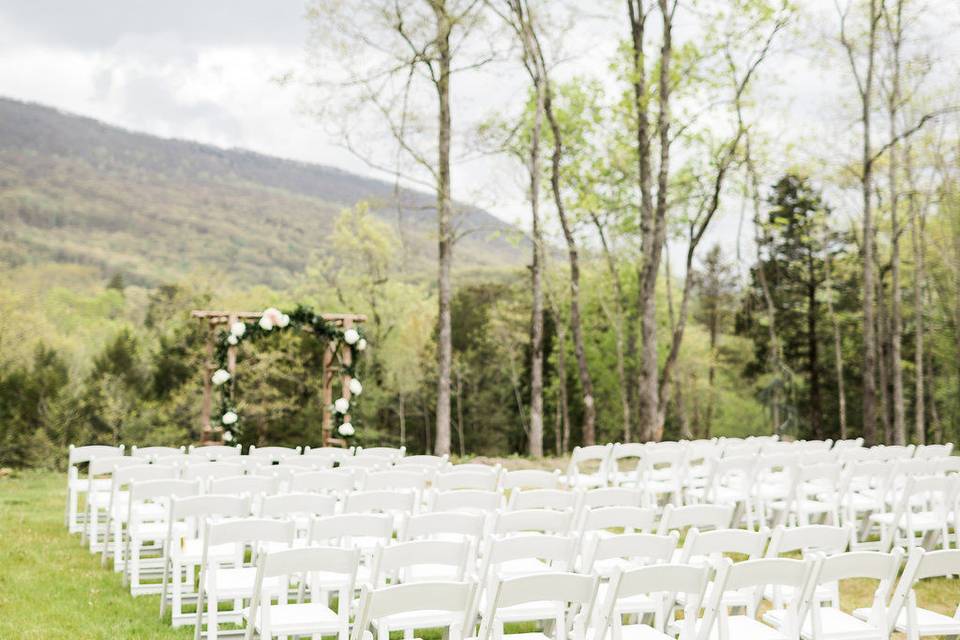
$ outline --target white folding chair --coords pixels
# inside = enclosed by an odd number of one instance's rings
[[[266,518],[284,518],[292,520],[296,525],[297,538],[304,538],[308,533],[313,517],[334,516],[338,502],[336,497],[314,493],[288,493],[277,495],[268,495],[263,497],[257,510],[259,516]]]
[[[259,458],[268,460],[272,463],[278,462],[279,460],[293,456],[299,456],[301,453],[301,447],[288,447],[276,446],[258,447],[251,445],[248,451],[248,456],[251,460]]]
[[[166,521],[169,514],[170,499],[196,496],[200,493],[199,481],[161,479],[136,481],[131,483],[126,520],[127,526],[124,532],[125,551],[122,555],[124,566],[124,583],[129,582],[131,595],[161,593],[162,582],[143,583],[142,577],[145,573],[156,578],[161,578],[163,560],[165,553],[163,546],[170,531]],[[144,550],[160,552],[147,556],[143,555]],[[153,547],[144,547],[150,542],[154,543]]]
[[[252,497],[275,494],[279,489],[279,479],[273,475],[244,475],[210,479],[209,493],[223,495],[248,495]]]
[[[306,635],[316,636],[337,634],[338,640],[348,640],[351,603],[353,599],[359,561],[359,550],[330,547],[307,547],[260,554],[250,607],[243,612],[247,622],[245,640],[252,640],[255,631],[259,639]],[[340,576],[336,610],[331,609],[329,593],[306,588],[312,583],[311,577],[320,573]],[[298,588],[296,602],[289,602],[288,593],[295,584]],[[279,579],[282,586],[278,591],[273,583]],[[279,601],[275,604],[271,601],[276,596]]]
[[[189,480],[199,480],[204,491],[207,489],[210,481],[215,478],[223,478],[243,475],[244,469],[243,465],[239,463],[227,462],[191,462],[184,466],[181,475],[182,479]]]
[[[389,640],[391,631],[425,628],[447,628],[446,639],[451,640],[462,640],[469,608],[473,600],[474,584],[469,582],[424,582],[390,586],[379,589],[372,589],[365,585],[362,591],[351,640],[374,640],[370,630],[371,626],[376,629],[378,640]]]
[[[570,488],[592,488],[606,486],[609,476],[609,471],[608,467],[613,444],[606,445],[576,446],[571,454],[566,474],[561,481]]]
[[[354,452],[353,448],[333,447],[323,447],[313,448],[306,446],[303,452],[303,457],[309,457],[328,458],[334,465],[343,461],[343,460],[353,456]]]
[[[192,445],[188,448],[188,456],[200,458],[210,461],[216,461],[226,459],[240,458],[242,451],[241,444],[232,446],[224,445],[207,445],[196,447]]]
[[[609,486],[620,486],[632,482],[635,478],[636,470],[640,465],[647,450],[646,446],[642,443],[615,443],[611,451],[608,464]]]
[[[471,544],[466,541],[440,540],[412,540],[387,546],[382,545],[377,548],[373,558],[370,582],[374,587],[382,587],[391,584],[452,580],[461,581],[467,579],[468,564],[471,558]]]
[[[355,451],[355,457],[368,457],[366,456],[389,459],[392,464],[406,455],[406,446],[396,447],[379,446],[367,448],[357,447]]]
[[[889,554],[869,551],[848,552],[820,559],[813,571],[804,606],[808,610],[799,633],[804,640],[872,640],[889,638],[890,629],[889,613],[887,603],[902,560],[903,552],[898,549]],[[809,594],[822,585],[852,579],[865,579],[879,580],[879,584],[874,594],[872,606],[867,614],[857,617],[837,607],[819,605]],[[783,629],[783,616],[775,611],[769,611],[763,616],[765,620]]]
[[[565,640],[572,631],[573,639],[586,638],[587,624],[592,614],[592,609],[597,592],[598,582],[595,577],[563,572],[553,572],[548,574],[525,576],[497,580],[493,586],[482,617],[478,640],[502,640],[511,638],[529,640],[548,639],[547,633],[530,633],[510,634],[504,633],[504,624],[509,622],[534,621],[549,621],[553,629],[553,640]]]
[[[844,527],[824,525],[810,525],[792,528],[786,528],[782,525],[774,529],[764,556],[768,558],[775,558],[783,555],[800,553],[803,559],[815,560],[821,556],[828,556],[846,552],[850,542],[856,537],[852,527]],[[839,585],[834,583],[820,586],[814,596],[818,603],[827,603],[831,606],[839,607]],[[788,600],[793,598],[794,594],[777,585],[771,585],[764,593],[764,597],[772,603],[775,608],[783,608]]]
[[[677,556],[679,563],[711,566],[716,570],[733,555],[743,557],[747,560],[762,559],[768,536],[766,530],[758,532],[746,530],[730,529],[715,530],[701,533],[695,528],[691,528],[687,533],[684,543]],[[723,604],[727,607],[744,607],[748,616],[755,617],[759,599],[755,594],[747,590],[728,589],[723,598]],[[708,588],[708,594],[718,587],[714,582]]]
[[[500,474],[499,470],[493,471],[452,470],[438,473],[433,482],[433,488],[438,491],[467,490],[497,491],[498,487]]]
[[[407,490],[368,490],[349,493],[343,507],[343,513],[380,513],[389,515],[393,518],[394,528],[398,528],[403,516],[417,512],[417,495],[415,491]]]
[[[156,446],[139,447],[135,445],[131,447],[130,454],[133,457],[144,458],[150,461],[157,461],[164,458],[182,458],[186,453],[186,447]]]
[[[782,558],[766,558],[734,563],[726,558],[719,568],[711,592],[706,598],[705,612],[703,617],[706,628],[701,628],[699,637],[721,640],[737,640],[741,638],[753,638],[767,640],[797,640],[806,605],[803,596],[815,567],[812,561]],[[773,585],[788,589],[796,595],[784,608],[767,611],[762,617],[762,621],[756,619],[757,606],[764,590]],[[753,593],[753,604],[745,614],[729,615],[730,606],[740,606],[738,596],[743,593]]]
[[[579,508],[579,502],[580,492],[555,489],[516,489],[511,492],[507,504],[507,510],[542,509],[569,510],[576,513]]]
[[[674,635],[667,633],[668,629],[679,628],[678,640],[695,640],[700,608],[709,573],[709,568],[683,565],[660,565],[636,568],[624,571],[618,568],[613,575],[605,595],[600,597],[599,614],[595,617],[592,638],[641,638],[645,640],[674,640]],[[623,625],[623,615],[636,612],[629,604],[640,599],[650,603],[649,609],[654,613],[652,624],[638,623]],[[686,604],[682,621],[673,616],[675,598],[682,593]]]
[[[492,530],[495,535],[509,535],[539,533],[565,534],[571,530],[573,513],[570,509],[564,511],[548,509],[528,509],[530,510],[500,511],[495,516]]]
[[[376,471],[367,475],[364,486],[366,491],[387,490],[397,491],[402,490],[413,492],[415,504],[419,504],[422,495],[430,481],[432,475],[415,471],[409,471],[394,468],[384,471]]]
[[[372,565],[373,554],[379,546],[387,545],[392,542],[394,529],[392,518],[387,514],[364,513],[354,513],[315,518],[312,523],[308,537],[308,545],[318,544],[359,549],[361,553],[361,565],[358,571],[358,580],[365,583],[369,581]],[[339,576],[319,576],[315,579],[322,581],[324,589],[339,588]]]
[[[194,639],[200,640],[203,632],[204,612],[206,608],[206,639],[215,640],[219,637],[219,625],[221,617],[226,621],[239,621],[243,614],[243,601],[252,599],[257,578],[258,567],[244,564],[242,556],[226,562],[210,553],[211,548],[226,544],[249,545],[253,548],[253,557],[258,558],[260,546],[266,543],[291,545],[294,539],[295,525],[290,521],[256,518],[212,522],[208,520],[204,537],[204,552],[200,567],[200,584],[198,592]],[[262,598],[284,595],[287,587],[282,575],[262,579],[258,596]],[[224,600],[233,601],[233,609],[226,612],[219,611],[219,603]]]
[[[204,555],[204,536],[206,519],[211,517],[238,518],[249,516],[251,507],[249,497],[209,494],[184,498],[173,497],[170,501],[167,519],[167,531],[163,549],[164,553],[160,608],[160,619],[164,618],[169,599],[172,610],[171,621],[173,628],[192,623],[194,615],[183,611],[183,601],[195,598],[195,569],[202,563]],[[225,562],[242,556],[242,546],[234,544],[224,544],[207,550],[209,560],[215,558]]]
[[[476,552],[479,544],[484,535],[486,527],[486,518],[482,515],[474,513],[451,511],[439,511],[408,516],[404,518],[398,533],[398,540],[403,541],[419,540],[423,539],[432,540],[450,540],[465,541],[471,544],[471,548]]]
[[[626,570],[648,565],[671,562],[675,554],[679,538],[677,531],[667,535],[660,535],[645,533],[622,534],[608,537],[590,537],[584,542],[579,571],[609,578],[619,569]]]
[[[448,466],[449,462],[449,455],[445,454],[441,456],[421,454],[423,455],[405,456],[401,457],[396,461],[396,465],[401,468],[412,466],[431,469],[438,472]]]
[[[662,500],[675,506],[681,505],[685,452],[681,446],[648,446],[636,469],[631,482],[622,482],[621,485],[633,486],[639,489],[643,496],[643,505],[648,506],[657,506]],[[668,443],[657,443],[663,445]]]
[[[494,512],[503,505],[503,495],[498,491],[461,489],[451,491],[435,492],[431,494],[428,504],[428,509],[435,512],[446,511],[460,511],[485,515]]]
[[[560,471],[549,472],[543,470],[523,469],[525,470],[506,471],[501,476],[501,488],[505,490],[528,489],[560,489]]]
[[[692,487],[685,490],[688,502],[694,504],[702,503],[733,506],[736,521],[745,520],[747,528],[754,529],[756,520],[753,496],[755,475],[755,459],[751,457],[727,457],[720,459],[714,459],[709,464],[709,471],[702,488]]]
[[[724,529],[729,527],[733,514],[733,507],[728,505],[689,505],[678,507],[668,504],[663,510],[657,530],[658,535],[664,535],[672,531],[678,531],[682,532],[691,527],[695,527],[700,530],[709,529]]]
[[[107,457],[99,457],[93,456],[88,465],[86,482],[87,486],[84,509],[83,526],[81,530],[81,543],[89,548],[92,554],[102,550],[100,536],[101,517],[105,523],[110,505],[113,484],[112,475],[116,469],[134,466],[142,466],[146,464],[144,460],[127,456]]]
[[[914,454],[914,458],[927,459],[934,459],[945,458],[951,456],[954,447],[953,443],[940,444],[921,445],[916,448]]]
[[[342,500],[350,492],[354,490],[356,483],[356,478],[353,470],[338,468],[335,469],[294,474],[291,478],[289,487],[291,492],[315,492],[335,496]]]
[[[90,485],[89,478],[83,478],[80,474],[80,465],[89,463],[94,457],[105,458],[116,458],[124,456],[124,445],[117,446],[91,445],[77,447],[71,444],[68,449],[67,490],[67,499],[65,513],[65,523],[70,534],[81,532],[86,519],[81,518],[79,498],[88,492]],[[94,482],[95,490],[105,491],[109,489],[110,484],[108,480],[101,479]]]
[[[950,548],[949,524],[951,511],[954,509],[958,478],[936,476],[910,477],[899,496],[894,510],[888,513],[871,515],[869,519],[882,527],[880,550],[888,550],[895,545],[909,547],[920,545],[926,547],[932,546],[938,537],[943,549]]]
[[[817,518],[830,521],[833,525],[840,525],[840,500],[837,489],[840,482],[842,467],[837,463],[824,463],[809,465],[800,464],[792,468],[791,488],[786,499],[772,501],[769,506],[775,514],[775,524],[788,524],[794,526],[813,524],[812,519]]]
[[[888,616],[889,626],[895,631],[904,634],[908,640],[918,640],[922,637],[937,636],[954,637],[960,635],[960,607],[956,608],[952,617],[936,611],[918,606],[915,587],[920,581],[935,578],[945,578],[952,579],[960,573],[960,550],[956,549],[932,551],[925,552],[921,547],[914,547],[911,551],[891,601]],[[870,610],[854,610],[854,616],[862,619],[870,614]]]
[[[129,513],[130,487],[135,482],[140,481],[176,479],[180,470],[174,465],[144,464],[116,468],[111,477],[111,488],[106,513],[106,522],[103,539],[99,547],[101,554],[101,566],[106,567],[108,557],[113,554],[114,572],[121,572],[123,568],[122,551],[124,547],[123,537]],[[163,518],[165,508],[153,503],[140,505],[138,515],[144,518]]]

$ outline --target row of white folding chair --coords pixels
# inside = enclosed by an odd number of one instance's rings
[[[65,514],[65,523],[70,533],[80,533],[85,524],[85,511],[81,513],[79,501],[80,497],[85,496],[90,489],[90,482],[89,475],[85,479],[80,472],[80,465],[89,464],[93,458],[113,458],[124,457],[125,448],[123,444],[118,446],[90,445],[77,447],[71,444],[68,449],[67,484]],[[109,480],[102,480],[94,484],[94,490],[109,490]]]
[[[857,552],[810,560],[776,558],[754,559],[736,563],[723,559],[709,588],[710,568],[695,565],[665,564],[615,571],[595,614],[591,614],[601,584],[597,577],[557,569],[563,565],[520,575],[498,572],[479,577],[478,585],[457,581],[364,585],[353,629],[353,639],[372,638],[371,625],[382,640],[393,630],[403,630],[406,635],[419,628],[453,627],[452,636],[471,635],[479,613],[479,638],[504,637],[504,623],[545,619],[554,623],[555,637],[604,638],[610,629],[613,637],[671,638],[677,632],[680,638],[770,638],[851,639],[888,637],[891,629],[910,631],[910,624],[928,611],[908,606],[902,614],[900,610],[914,581],[953,570],[960,566],[960,552],[953,551],[924,563],[923,552],[912,554],[893,598],[887,601],[901,563],[902,553]],[[276,634],[336,633],[346,638],[349,611],[330,612],[326,602],[286,604],[290,585],[310,585],[309,574],[334,565],[336,571],[355,576],[356,558],[348,549],[309,548],[263,554],[259,559],[250,608],[254,620],[246,634],[251,638],[254,628],[266,637]],[[855,578],[879,580],[873,607],[847,614],[836,606],[810,598],[822,585]],[[492,563],[530,556],[530,538],[504,539],[501,553],[491,552]],[[957,620],[940,615],[937,627],[914,624],[911,637],[959,629]],[[756,619],[760,598],[773,589],[793,596]],[[544,539],[537,555],[563,558],[564,540]],[[654,614],[652,624],[623,626],[622,615],[637,613],[638,607]],[[675,600],[684,604],[682,620],[674,618]],[[751,603],[742,615],[729,615],[730,607],[743,608],[743,602]],[[353,599],[340,595],[340,608]],[[283,584],[267,581],[286,578]]]

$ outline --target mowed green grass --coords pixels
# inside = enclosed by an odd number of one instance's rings
[[[157,639],[192,638],[192,628],[173,629],[159,620],[159,596],[132,597],[122,584],[121,575],[100,567],[100,556],[90,554],[80,543],[79,536],[68,535],[63,520],[65,497],[65,474],[26,472],[7,478],[0,478],[0,640],[61,639],[79,640],[110,639]]]
[[[158,618],[159,596],[132,597],[122,584],[120,575],[100,567],[100,555],[92,555],[80,545],[79,537],[67,535],[63,522],[65,476],[56,473],[24,472],[0,480],[0,640],[65,639],[192,639],[192,628],[173,629]],[[952,616],[960,599],[960,579],[935,579],[926,581],[918,589],[919,604]],[[870,606],[875,582],[863,580],[846,582],[842,587],[843,609]]]

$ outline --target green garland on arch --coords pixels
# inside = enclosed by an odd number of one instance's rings
[[[274,308],[265,309],[259,321],[237,321],[216,335],[215,352],[217,368],[212,377],[212,382],[220,391],[220,417],[218,421],[224,428],[224,440],[232,441],[235,432],[242,432],[241,415],[235,403],[232,375],[227,371],[228,352],[230,348],[287,330],[310,328],[315,337],[333,343],[333,349],[343,372],[349,375],[352,393],[351,400],[346,408],[336,406],[341,398],[328,408],[334,417],[334,424],[340,436],[349,438],[354,435],[352,423],[345,428],[344,416],[356,405],[354,398],[361,394],[362,388],[355,375],[359,356],[367,347],[367,341],[358,327],[343,329],[334,322],[328,321],[308,307],[299,304],[293,311],[286,313]],[[341,346],[347,347],[351,352],[350,364],[344,363],[341,354]]]

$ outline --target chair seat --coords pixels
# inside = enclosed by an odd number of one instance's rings
[[[801,631],[801,637],[805,640],[886,640],[887,635],[874,627],[859,619],[838,609],[827,607],[819,607],[822,634],[815,639],[813,635],[811,619],[809,615],[805,618]],[[782,625],[785,613],[783,610],[770,610],[762,618],[769,623],[778,626]]]
[[[434,628],[439,627],[445,627],[462,622],[463,614],[444,610],[425,610],[421,611],[410,611],[382,617],[372,622],[374,626],[382,625],[389,630]]]
[[[645,624],[631,624],[620,626],[620,636],[622,640],[674,640],[674,637],[657,630],[650,626]]]
[[[497,609],[496,619],[506,623],[511,622],[518,622],[553,618],[557,615],[558,609],[558,604],[554,601],[533,601],[507,607],[501,607]],[[481,598],[482,610],[485,610],[485,598]]]
[[[789,640],[788,636],[779,630],[755,619],[744,615],[733,615],[727,617],[730,640]],[[719,638],[719,631],[718,626],[720,622],[718,618],[708,636],[712,640]]]
[[[74,478],[70,480],[69,486],[72,491],[85,493],[89,491],[90,485],[89,479],[85,478]],[[95,492],[109,492],[112,484],[112,480],[108,478],[93,479],[93,488]]]
[[[525,559],[509,560],[504,562],[499,565],[497,569],[497,574],[502,578],[510,578],[527,575],[547,572],[557,570],[552,568],[547,564],[540,560],[535,558],[523,558]]]
[[[131,538],[141,540],[164,540],[170,527],[166,522],[158,521],[153,522],[137,522],[130,526],[128,533]],[[185,534],[187,530],[186,523],[179,522],[174,524],[173,529],[173,533],[174,537],[179,537]]]
[[[206,574],[205,587],[208,593],[215,589],[219,599],[249,598],[252,594],[257,571],[255,567],[243,567],[230,569],[217,569],[215,583],[213,571]],[[263,581],[264,591],[270,593],[279,593],[286,587],[281,575],[273,578],[268,578]]]
[[[193,564],[196,565],[201,563],[203,555],[203,541],[197,538],[183,539],[180,545],[174,544],[174,549],[172,550],[171,557],[180,564],[185,565]],[[236,543],[226,543],[219,545],[211,545],[208,551],[208,558],[212,560],[223,561],[229,560],[237,555],[238,549]]]
[[[919,636],[949,636],[960,635],[960,620],[953,617],[919,607],[915,609]],[[908,632],[907,619],[907,609],[903,608],[897,618],[895,625],[895,630],[904,633]],[[866,620],[870,613],[870,609],[857,609],[852,614],[859,619]]]
[[[279,635],[310,634],[315,632],[328,634],[338,632],[342,626],[337,613],[322,603],[302,603],[300,604],[291,604],[271,605],[269,609],[270,627],[271,633]],[[262,627],[262,616],[258,615],[255,625],[256,631],[260,631]],[[249,608],[243,611],[243,619],[250,620]]]

